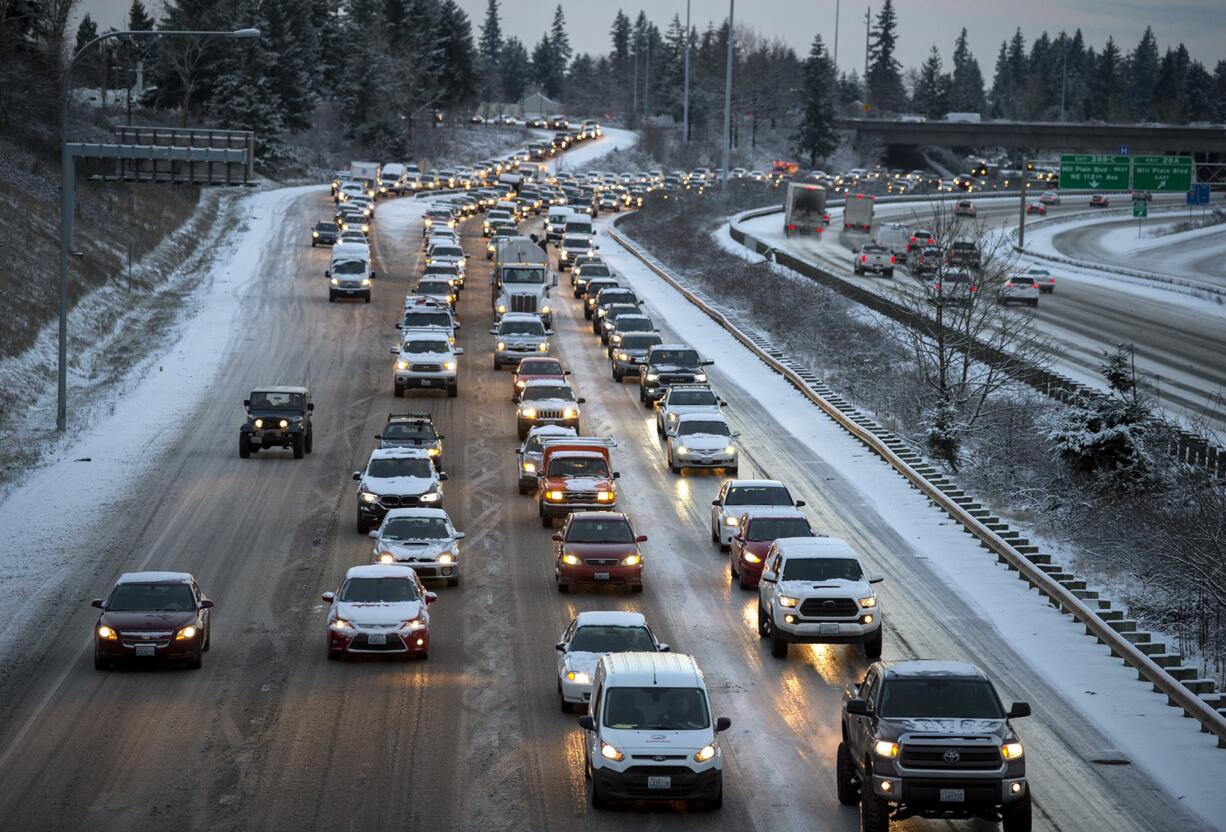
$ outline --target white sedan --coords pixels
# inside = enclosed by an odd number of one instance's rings
[[[581,613],[572,620],[555,646],[557,653],[557,686],[561,710],[568,713],[577,707],[586,708],[590,698],[592,680],[599,657],[616,652],[669,652],[669,645],[658,641],[641,613],[614,611],[593,611]]]

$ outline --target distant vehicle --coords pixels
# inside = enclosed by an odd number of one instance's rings
[[[912,248],[907,255],[906,260],[907,271],[913,276],[924,277],[934,275],[944,262],[944,252],[940,247],[924,245]]]
[[[247,459],[252,453],[276,447],[292,449],[295,459],[301,459],[313,449],[312,417],[314,406],[308,388],[295,386],[271,386],[254,389],[243,403],[247,416],[240,429],[239,448],[240,458]]]
[[[935,244],[935,236],[932,232],[925,229],[913,229],[905,250],[909,254],[915,247],[931,246]]]
[[[944,122],[957,123],[981,123],[982,119],[981,114],[974,112],[949,112],[944,117]]]
[[[1047,208],[1045,204],[1041,202],[1032,202],[1027,203],[1026,210],[1026,215],[1037,214],[1041,216],[1045,216],[1047,212]]]
[[[970,272],[960,268],[947,268],[936,276],[935,280],[928,286],[927,300],[933,304],[969,306],[974,303],[977,294],[978,286],[976,280]]]
[[[1042,193],[1039,199],[1040,203],[1044,205],[1060,205],[1061,198],[1058,192],[1049,190]]]
[[[1143,191],[1135,190],[1131,192],[1131,197],[1133,201],[1143,201],[1148,202],[1152,201],[1153,196],[1150,191]]]
[[[418,507],[390,509],[378,529],[370,532],[369,536],[375,541],[372,552],[372,563],[401,564],[411,567],[420,579],[431,578],[445,580],[448,587],[459,586],[460,554],[458,541],[465,537],[465,533],[456,530],[446,512],[440,508]]]
[[[681,474],[685,468],[723,468],[727,474],[734,475],[738,472],[740,456],[736,441],[740,434],[732,431],[723,413],[688,413],[680,415],[671,428],[666,440],[666,463],[672,473]]]
[[[558,655],[558,688],[561,710],[568,713],[577,709],[585,709],[590,701],[591,684],[599,657],[612,653],[633,652],[669,652],[669,645],[658,641],[650,629],[641,613],[620,611],[585,611],[573,619],[556,644]]]
[[[853,254],[853,273],[858,276],[869,273],[880,274],[886,277],[892,277],[896,260],[895,256],[884,246],[872,243],[868,243],[860,247],[858,251]]]
[[[381,193],[401,194],[407,188],[407,174],[405,166],[400,163],[389,163],[383,167],[379,180]]]
[[[1040,290],[1039,284],[1031,277],[1026,275],[1011,275],[1001,285],[996,298],[1002,305],[1012,303],[1021,303],[1037,307],[1039,302]]]
[[[357,483],[356,530],[364,535],[379,526],[387,512],[391,508],[441,505],[443,498],[441,482],[447,479],[447,474],[436,469],[427,448],[409,447],[379,448],[372,452],[365,469],[353,472],[352,477]]]
[[[711,518],[711,538],[723,552],[728,550],[733,536],[739,527],[740,517],[750,509],[782,507],[797,508],[806,506],[804,500],[795,500],[782,482],[775,480],[745,480],[731,479],[725,481],[717,498],[712,501]]]
[[[821,234],[829,223],[829,215],[826,210],[826,190],[820,186],[789,182],[785,196],[785,217],[784,228],[786,236],[813,234]]]
[[[1107,195],[1095,194],[1090,197],[1089,206],[1103,208],[1109,207],[1109,201]]]
[[[875,242],[884,247],[892,254],[898,257],[904,256],[907,252],[910,236],[906,227],[898,223],[882,223],[877,229],[875,236]]]
[[[730,546],[729,571],[731,580],[738,582],[741,589],[750,590],[758,586],[768,552],[772,544],[779,538],[812,537],[818,536],[802,512],[797,509],[776,507],[746,511],[741,516]]]
[[[341,232],[338,226],[335,222],[325,220],[317,222],[312,231],[312,247],[319,245],[332,245],[336,243]]]
[[[513,364],[517,366],[523,358],[547,354],[550,348],[550,338],[552,330],[547,329],[539,316],[534,313],[508,312],[502,315],[498,323],[490,329],[490,334],[496,336],[493,358],[493,367],[496,372],[505,364]]]
[[[349,171],[351,179],[356,181],[367,180],[372,184],[380,182],[380,165],[374,162],[354,161],[350,163]],[[374,190],[373,186],[366,189],[368,196],[375,196],[370,191]]]
[[[873,221],[874,203],[874,196],[857,193],[858,194],[848,194],[846,198],[843,217],[845,230],[861,230],[865,232],[871,231]]]
[[[205,597],[192,574],[176,572],[135,572],[121,574],[107,599],[94,599],[91,605],[101,611],[94,627],[94,665],[96,670],[106,670],[119,661],[153,662],[162,661],[182,661],[191,669],[201,669],[203,653],[209,650],[211,630],[210,611],[215,602]]]
[[[558,591],[564,593],[582,585],[601,586],[614,585],[623,586],[636,593],[643,591],[643,557],[639,544],[647,540],[646,535],[636,535],[626,514],[619,512],[595,511],[576,511],[565,516],[562,530],[554,534],[555,578]]]
[[[1055,278],[1046,268],[1031,267],[1022,271],[1021,274],[1037,283],[1040,293],[1049,294],[1053,294],[1055,287]]]
[[[945,255],[945,261],[947,265],[965,268],[978,268],[981,264],[981,256],[979,248],[973,241],[958,240],[951,243]]]
[[[956,216],[976,217],[976,209],[974,203],[968,200],[962,200],[955,203],[954,214]]]

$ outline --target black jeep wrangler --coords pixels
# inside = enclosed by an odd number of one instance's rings
[[[842,712],[842,740],[837,749],[837,797],[843,805],[861,805],[862,832],[888,832],[890,821],[916,816],[931,818],[981,818],[1002,823],[1004,832],[1028,832],[1031,828],[1031,791],[1026,777],[1023,745],[1009,720],[1030,715],[1029,704],[1017,701],[1006,711],[989,679],[974,665],[951,661],[915,660],[873,663],[858,688],[845,691]]]
[[[291,386],[257,387],[243,403],[247,411],[246,422],[240,427],[239,456],[246,460],[253,452],[274,447],[292,448],[295,459],[300,459],[312,451],[313,437],[311,418],[314,407],[308,388]]]

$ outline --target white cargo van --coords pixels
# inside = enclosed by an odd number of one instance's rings
[[[574,213],[566,219],[561,236],[580,235],[593,236],[595,232],[592,220],[590,216]]]
[[[405,166],[400,163],[389,163],[383,166],[380,176],[379,188],[381,193],[401,194],[406,188],[406,173]]]
[[[722,753],[716,736],[731,726],[729,718],[713,716],[703,674],[691,656],[667,653],[630,652],[606,654],[599,659],[594,676],[588,714],[578,720],[585,732],[584,753],[590,804],[595,808],[604,808],[610,800],[687,800],[718,809],[722,804]]]
[[[371,297],[371,283],[376,274],[371,270],[370,247],[360,243],[343,243],[333,246],[329,268],[324,272],[329,281],[329,303],[339,298],[360,298],[369,304]]]
[[[560,240],[565,231],[565,224],[573,218],[574,212],[569,206],[554,206],[549,209],[545,224],[546,241],[552,242]]]

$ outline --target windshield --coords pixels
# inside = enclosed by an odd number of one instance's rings
[[[451,317],[446,312],[409,312],[404,315],[403,325],[405,328],[428,327],[434,326],[451,328]]]
[[[449,278],[453,277],[458,275],[459,271],[456,265],[449,263],[432,263],[425,267],[424,275],[438,275]]]
[[[333,275],[361,275],[365,274],[367,266],[366,262],[361,260],[348,260],[333,264],[332,269]]]
[[[570,524],[566,537],[566,542],[577,543],[600,543],[631,544],[635,542],[635,537],[627,521],[622,518],[612,518],[593,520],[576,520]]]
[[[621,652],[656,652],[656,645],[649,631],[644,627],[612,626],[605,625],[601,626],[588,625],[580,627],[575,631],[570,643],[570,651],[607,654]]]
[[[437,258],[462,259],[464,255],[463,249],[457,246],[445,245],[434,247],[431,252],[431,258]]]
[[[772,541],[780,538],[795,537],[810,537],[814,535],[808,523],[804,518],[757,518],[751,519],[745,532],[746,539],[753,542]]]
[[[629,335],[622,339],[620,346],[621,350],[625,351],[638,350],[646,350],[650,347],[655,345],[661,343],[661,338],[656,335]]]
[[[451,292],[451,287],[449,283],[437,280],[425,281],[424,280],[418,283],[417,292],[421,294],[434,295],[449,295]]]
[[[792,506],[793,502],[786,488],[779,486],[739,486],[730,489],[725,502],[726,505],[769,505]]]
[[[304,407],[304,395],[300,393],[267,391],[254,391],[249,398],[251,410],[261,409],[302,411]]]
[[[592,477],[607,478],[608,468],[606,461],[601,457],[568,457],[551,460],[548,471],[548,477]]]
[[[854,581],[863,580],[863,573],[858,561],[852,558],[797,558],[786,560],[783,569],[782,581],[814,581],[818,582],[835,580]]]
[[[544,284],[546,280],[546,269],[542,268],[502,268],[499,273],[503,284]]]
[[[381,533],[381,538],[396,540],[446,539],[450,537],[446,522],[442,517],[402,517],[388,520]]]
[[[409,458],[382,458],[371,460],[368,470],[368,477],[377,478],[410,477],[426,478],[430,477],[432,472],[432,464],[429,459],[423,458],[411,457]]]
[[[437,433],[432,425],[427,422],[395,422],[387,425],[382,433],[383,439],[400,440],[419,440],[434,441],[437,437]]]
[[[545,331],[543,323],[538,320],[516,320],[512,321],[503,321],[500,326],[498,334],[502,336],[511,335],[534,336],[545,336]]]
[[[601,277],[609,277],[613,274],[606,265],[599,264],[581,265],[579,272],[581,276],[586,278]]]
[[[334,232],[338,230],[338,226],[333,222],[319,222],[316,227],[321,231],[329,231]]]
[[[562,375],[562,370],[560,365],[551,361],[537,361],[525,360],[520,363],[517,372],[522,375],[546,375],[555,376]]]
[[[587,238],[566,238],[563,242],[563,247],[569,249],[578,249],[585,250],[589,249],[591,245]]]
[[[669,406],[680,405],[684,406],[697,405],[706,405],[715,406],[718,402],[713,392],[709,390],[683,390],[675,389],[668,395],[668,402]]]
[[[694,435],[698,434],[730,437],[730,431],[728,426],[725,422],[717,420],[686,420],[679,425],[677,433],[681,436]]]
[[[437,340],[415,340],[404,342],[403,351],[407,353],[416,353],[445,354],[450,352],[449,344],[445,341]]]
[[[568,385],[533,385],[525,388],[522,394],[523,400],[528,401],[548,400],[553,399],[574,400],[574,393]]]
[[[646,688],[617,687],[608,689],[604,717],[604,727],[626,730],[701,730],[711,726],[704,692],[698,688],[666,688],[654,687]]]
[[[106,604],[106,612],[145,612],[162,611],[187,612],[196,610],[195,598],[191,589],[186,583],[124,583],[116,586]]]
[[[970,679],[924,678],[920,679],[888,679],[883,686],[878,712],[884,718],[917,718],[1004,719],[1003,710],[993,688],[986,680]]]
[[[354,578],[346,580],[337,597],[338,601],[353,603],[392,603],[418,600],[418,594],[412,581],[406,578],[384,577],[386,578]]]
[[[657,350],[652,353],[652,364],[663,364],[676,365],[688,367],[697,367],[700,360],[697,353],[692,350]]]

